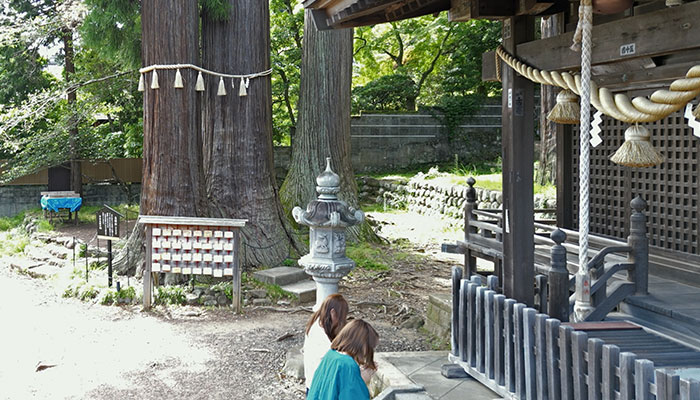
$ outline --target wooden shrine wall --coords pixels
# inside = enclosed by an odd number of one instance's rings
[[[699,246],[698,221],[698,157],[700,138],[694,137],[683,116],[682,110],[660,121],[645,125],[651,132],[653,146],[665,157],[665,162],[659,166],[648,168],[625,168],[612,163],[609,158],[624,141],[624,132],[628,125],[605,116],[601,125],[603,143],[596,148],[591,148],[590,179],[590,229],[591,233],[623,239],[628,235],[629,202],[638,194],[648,202],[648,229],[651,246],[671,251],[698,255]],[[574,203],[572,209],[574,224],[578,229],[578,158],[579,139],[578,129],[574,127],[572,136],[573,146],[572,168],[573,173]]]

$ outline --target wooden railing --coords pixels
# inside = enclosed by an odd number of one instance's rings
[[[648,240],[646,234],[646,217],[643,212],[647,204],[638,196],[631,202],[630,231],[627,242],[591,235],[589,241],[591,258],[588,264],[592,280],[592,304],[595,309],[586,320],[601,320],[623,300],[633,294],[646,294],[648,289]],[[540,309],[566,322],[573,307],[573,291],[575,284],[575,274],[578,270],[578,232],[535,221],[535,272],[548,278],[538,276],[536,290]],[[477,273],[477,258],[485,259],[494,263],[494,274],[503,280],[503,217],[502,210],[479,210],[476,201],[476,193],[473,187],[475,181],[470,177],[465,210],[464,240],[453,244],[443,244],[443,252],[465,254],[464,265],[465,276],[471,276]],[[620,279],[620,272],[626,272],[624,279]]]
[[[654,368],[654,363],[629,352],[621,352],[619,347],[588,336],[585,332],[575,331],[573,327],[503,295],[494,290],[497,286],[497,278],[489,276],[484,287],[482,277],[475,275],[468,279],[462,279],[462,268],[454,267],[452,271],[453,294],[451,351],[450,360],[458,364],[473,377],[506,399],[591,400],[700,400],[700,381],[686,380]]]

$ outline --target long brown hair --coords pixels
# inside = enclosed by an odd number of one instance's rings
[[[373,359],[374,351],[379,339],[379,336],[375,329],[368,323],[360,319],[349,321],[333,341],[331,345],[331,349],[348,354],[362,367],[376,369],[376,366]]]
[[[330,341],[333,341],[338,333],[343,327],[346,321],[347,315],[349,311],[349,307],[347,302],[341,294],[330,294],[323,302],[319,308],[311,317],[306,326],[305,332],[308,334],[313,324],[320,319],[320,323]],[[331,310],[335,310],[335,312],[337,319],[336,323],[334,324],[331,317]]]

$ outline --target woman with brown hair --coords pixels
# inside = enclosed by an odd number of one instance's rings
[[[347,301],[339,294],[332,294],[325,299],[319,308],[311,317],[306,326],[306,335],[303,349],[304,359],[304,368],[307,392],[311,385],[315,371],[324,355],[330,350],[331,342],[345,325],[349,307]]]
[[[369,400],[369,393],[361,368],[367,371],[375,371],[376,367],[373,357],[375,348],[378,342],[379,336],[375,329],[368,323],[362,320],[352,320],[344,327],[332,342],[331,348],[322,359],[317,369],[307,397],[310,400]]]

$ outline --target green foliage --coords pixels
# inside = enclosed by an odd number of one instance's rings
[[[12,217],[0,217],[0,231],[7,231],[17,227],[21,225],[25,217],[25,213],[22,212]]]
[[[69,298],[73,297],[84,301],[95,299],[99,294],[100,290],[98,286],[89,284],[84,281],[79,281],[70,284],[64,291],[63,296],[65,298]]]
[[[289,258],[286,258],[282,263],[282,265],[287,266],[297,266],[297,260]]]
[[[349,258],[356,262],[356,266],[359,268],[370,271],[386,271],[390,269],[387,263],[386,254],[382,249],[378,247],[364,242],[350,245],[346,246],[346,253]]]
[[[352,107],[353,113],[358,113],[361,111],[413,111],[415,107],[415,101],[418,94],[416,85],[412,78],[407,75],[398,73],[389,75],[382,76],[370,82],[363,86],[359,86],[353,89],[352,94]]]
[[[12,235],[8,234],[4,241],[0,241],[0,255],[11,255],[20,254],[24,253],[25,248],[30,242],[30,238],[26,235],[22,234],[18,235]]]
[[[270,0],[271,63],[273,68],[272,79],[273,137],[276,144],[288,144],[295,128],[297,115],[297,105],[299,94],[301,60],[302,54],[302,43],[304,20],[304,12],[303,7],[298,7],[296,2],[292,0]]]
[[[38,221],[37,222],[37,230],[40,232],[49,232],[54,230],[54,228],[48,220],[43,219]]]
[[[81,37],[84,41],[87,48],[94,49],[100,52],[104,58],[116,60],[126,69],[135,69],[141,67],[141,29],[140,2],[131,0],[84,0],[88,12],[80,29]]]
[[[121,288],[120,290],[114,291],[111,290],[106,293],[100,302],[103,305],[110,305],[114,303],[124,302],[128,304],[133,303],[137,296],[136,291],[134,287],[129,287],[125,288]]]
[[[159,305],[184,305],[186,302],[186,298],[185,289],[180,286],[158,286],[154,298],[154,304]]]
[[[295,295],[282,289],[279,285],[269,284],[260,281],[254,278],[249,274],[244,272],[242,275],[242,285],[248,288],[258,288],[266,290],[267,296],[270,300],[274,302],[281,299],[293,299],[297,297]],[[227,283],[230,288],[231,284]]]

